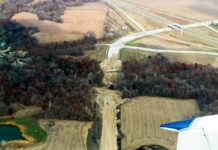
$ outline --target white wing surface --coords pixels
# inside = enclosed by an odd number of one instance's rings
[[[178,137],[177,150],[218,150],[218,115],[214,115],[212,116],[208,116],[191,119],[180,121],[165,124],[161,125],[161,128],[174,131],[179,132]]]

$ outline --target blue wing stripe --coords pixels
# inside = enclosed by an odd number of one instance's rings
[[[189,127],[194,120],[195,119],[189,119],[185,120],[174,122],[163,124],[159,127],[165,128],[169,128],[179,130],[181,130]]]

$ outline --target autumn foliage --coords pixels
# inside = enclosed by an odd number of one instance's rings
[[[9,61],[4,61],[0,60],[0,99],[1,105],[6,104],[9,106],[12,103],[16,102],[31,106],[36,105],[42,107],[44,111],[43,113],[38,115],[37,117],[44,118],[72,119],[77,120],[92,120],[93,115],[95,110],[94,108],[95,102],[95,92],[92,87],[98,85],[100,85],[103,77],[103,74],[99,67],[98,62],[85,58],[80,60],[76,59],[64,59],[54,55],[48,55],[44,56],[39,56],[32,58],[32,61],[22,66],[16,66],[12,65]]]
[[[198,100],[200,108],[214,113],[218,112],[218,109],[214,109],[213,105],[217,105],[218,95],[218,70],[208,65],[207,66],[198,64],[188,64],[176,62],[170,62],[166,57],[158,55],[160,56],[149,56],[148,58],[139,61],[135,60],[127,61],[123,62],[123,68],[116,85],[113,87],[122,91],[123,93],[123,97],[133,97],[141,95],[170,97],[186,99],[191,98]]]

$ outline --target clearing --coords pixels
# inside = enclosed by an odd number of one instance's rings
[[[100,144],[100,150],[117,150],[117,138],[118,134],[117,129],[116,123],[117,124],[116,110],[117,102],[118,104],[121,100],[121,93],[118,91],[113,91],[106,88],[96,88],[98,95],[96,100],[101,109],[102,117],[102,132]]]
[[[189,118],[195,113],[199,112],[198,106],[196,100],[183,100],[167,98],[155,97],[140,96],[140,97],[133,98],[126,103],[121,106],[121,132],[125,135],[122,139],[121,144],[122,150],[133,150],[138,148],[144,145],[160,145],[165,147],[171,150],[175,150],[177,141],[177,133],[163,130],[160,127],[161,124],[169,122],[176,121]]]

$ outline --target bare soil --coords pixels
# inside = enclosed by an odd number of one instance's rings
[[[16,14],[12,17],[12,20],[15,20],[27,27],[32,26],[37,26],[40,32],[35,34],[34,36],[38,38],[39,42],[43,43],[54,42],[70,41],[75,40],[82,39],[83,35],[88,32],[92,32],[95,33],[97,38],[99,38],[103,37],[104,33],[104,27],[106,12],[106,6],[102,3],[86,3],[82,6],[70,7],[66,9],[64,15],[60,17],[63,19],[63,23],[58,23],[46,20],[39,20],[38,16],[35,14],[31,13],[23,12]]]
[[[138,148],[144,145],[160,145],[165,147],[171,150],[175,150],[177,141],[177,133],[173,132],[167,131],[160,129],[160,125],[164,123],[190,118],[195,113],[200,112],[196,100],[182,100],[166,98],[141,96],[141,97],[132,98],[129,102],[121,106],[121,132],[125,135],[121,142],[122,150],[133,150]]]

